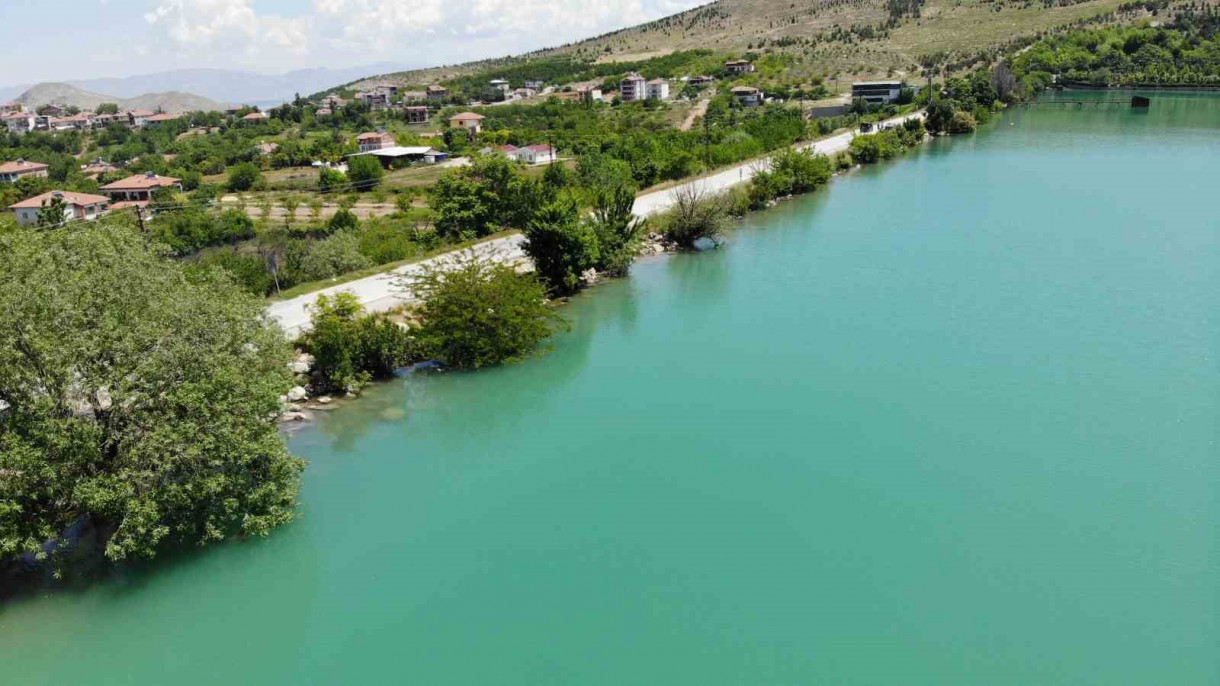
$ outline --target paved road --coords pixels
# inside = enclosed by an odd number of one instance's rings
[[[402,289],[397,283],[401,280],[409,281],[411,277],[420,274],[426,266],[441,265],[452,258],[454,253],[446,253],[423,261],[403,266],[388,272],[352,281],[287,300],[272,303],[268,309],[270,316],[278,321],[291,339],[309,328],[309,308],[316,300],[319,295],[332,295],[346,291],[354,294],[368,312],[387,311],[414,300],[413,294]],[[520,263],[526,259],[521,247],[524,237],[517,233],[478,244],[471,249],[478,255],[508,263]]]
[[[656,191],[638,196],[633,207],[634,214],[644,217],[669,209],[673,204],[673,192],[679,188],[692,187],[702,192],[713,194],[724,191],[733,186],[750,180],[758,170],[770,169],[769,159],[744,163],[672,188]],[[847,150],[856,133],[850,131],[827,138],[797,145],[798,149],[811,149],[818,154],[831,155]],[[921,112],[884,121],[883,125],[900,124],[908,119],[924,117]]]
[[[374,312],[386,311],[415,300],[413,294],[400,288],[398,281],[419,274],[424,266],[440,264],[453,257],[451,252],[413,264],[404,266],[388,272],[348,282],[288,300],[272,303],[268,312],[293,337],[309,328],[309,308],[321,294],[331,295],[345,291],[355,294],[367,311]],[[769,160],[741,164],[669,189],[651,192],[637,197],[633,210],[636,215],[643,217],[669,209],[673,204],[673,191],[688,186],[707,193],[717,193],[751,179],[758,169],[769,169]],[[518,265],[526,259],[521,247],[523,236],[516,234],[479,244],[474,247],[475,254]],[[799,145],[799,149],[812,149],[819,154],[830,155],[846,150],[855,134],[848,132],[828,138]],[[885,121],[884,124],[898,124],[910,118],[923,117],[922,112]]]

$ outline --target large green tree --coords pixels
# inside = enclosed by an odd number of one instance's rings
[[[599,256],[597,237],[589,223],[581,221],[576,201],[569,195],[565,194],[539,211],[536,217],[530,221],[524,232],[526,239],[522,248],[532,260],[539,275],[553,293],[562,295],[574,292],[581,286],[581,273],[595,266]]]
[[[16,232],[0,236],[0,417],[0,559],[28,552],[45,557],[47,542],[58,542],[74,524],[92,527],[110,560],[151,556],[170,543],[204,545],[236,534],[263,535],[292,518],[302,463],[290,455],[277,431],[278,396],[292,384],[285,364],[292,353],[281,331],[267,320],[261,300],[243,292],[219,270],[197,270],[190,276],[129,226],[112,220],[46,231]]]

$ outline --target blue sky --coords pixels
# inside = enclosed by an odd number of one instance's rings
[[[50,5],[33,0],[0,0],[0,86],[46,81],[134,75],[190,67],[234,68],[269,73],[312,67],[345,67],[387,61],[415,66],[457,63],[560,44],[677,12],[704,2],[693,0],[69,0]]]

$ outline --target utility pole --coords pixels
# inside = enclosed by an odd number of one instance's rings
[[[136,215],[138,222],[139,229],[141,233],[145,233],[145,224],[142,209],[139,205],[135,205],[135,209]]]

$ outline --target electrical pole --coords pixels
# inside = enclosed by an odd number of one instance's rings
[[[145,227],[144,218],[142,213],[142,209],[139,205],[135,205],[135,209],[136,215],[138,222],[139,229],[141,233],[145,233]]]

